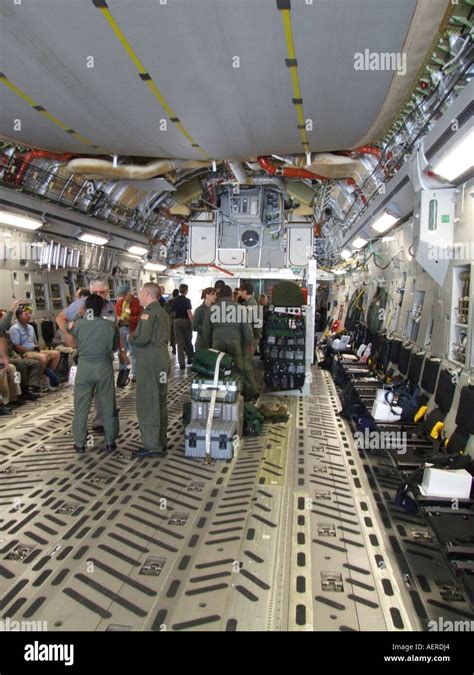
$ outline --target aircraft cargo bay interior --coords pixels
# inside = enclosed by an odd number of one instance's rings
[[[474,253],[473,0],[0,0],[0,630],[34,632],[61,642],[62,632],[277,632],[415,634],[467,632],[474,630]],[[24,661],[48,661],[47,645],[34,644]]]

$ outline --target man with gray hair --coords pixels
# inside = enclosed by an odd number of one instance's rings
[[[86,297],[80,297],[72,302],[68,307],[60,312],[56,318],[56,322],[61,331],[66,334],[73,347],[73,338],[67,332],[69,323],[73,321],[83,313]],[[100,279],[92,280],[89,287],[90,293],[100,295],[104,301],[104,305],[101,316],[104,318],[115,321],[115,309],[113,303],[108,299],[109,291],[107,283]]]
[[[167,450],[167,386],[170,370],[170,358],[168,348],[170,329],[170,320],[168,314],[160,305],[161,290],[157,283],[150,282],[144,284],[140,292],[140,303],[144,308],[134,334],[128,340],[136,348],[137,364],[136,406],[143,446],[136,452],[135,457],[163,456]]]

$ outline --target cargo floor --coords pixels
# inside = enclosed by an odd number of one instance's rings
[[[383,526],[360,460],[342,421],[336,415],[338,399],[328,374],[314,368],[311,397],[283,397],[292,415],[287,423],[265,424],[263,436],[245,439],[236,459],[208,464],[183,457],[182,403],[189,399],[190,376],[175,371],[169,389],[169,452],[166,459],[132,459],[131,451],[140,446],[133,384],[118,393],[121,427],[118,452],[107,456],[101,436],[83,457],[74,453],[70,430],[72,415],[72,390],[67,386],[26,407],[12,418],[0,418],[0,613],[3,618],[47,622],[47,630],[415,630],[421,628],[391,550],[385,546]],[[265,394],[261,399],[268,402],[283,398]]]

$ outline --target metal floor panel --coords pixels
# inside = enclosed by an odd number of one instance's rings
[[[182,403],[189,399],[190,377],[176,371],[169,386],[169,452],[166,459],[132,459],[131,451],[140,446],[133,387],[118,391],[121,427],[118,452],[106,455],[102,436],[81,457],[75,454],[70,430],[72,418],[72,388],[66,386],[0,421],[0,615],[4,618],[48,621],[48,630],[229,630],[408,630],[418,627],[404,607],[398,573],[392,568],[390,551],[386,550],[378,514],[360,460],[336,414],[338,402],[330,377],[315,367],[311,397],[282,397],[290,412],[289,422],[265,425],[263,436],[244,439],[236,459],[210,465],[183,457]],[[263,395],[262,402],[282,401],[281,396]]]

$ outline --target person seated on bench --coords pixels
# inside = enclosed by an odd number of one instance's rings
[[[9,363],[6,340],[0,337],[0,415],[6,415],[11,414],[11,410],[7,405],[24,405],[24,401],[20,399],[21,394],[21,390],[15,366]]]
[[[24,400],[36,400],[40,395],[32,391],[33,387],[40,389],[40,381],[39,379],[40,365],[37,361],[25,358],[24,359],[18,358],[13,350],[7,334],[12,322],[13,313],[14,313],[22,301],[18,299],[14,299],[9,311],[0,309],[0,343],[4,340],[3,350],[6,352],[10,365],[15,367],[16,371],[20,373],[21,381],[20,385],[21,391],[21,397],[18,397],[17,401]],[[10,369],[10,377],[13,370]]]
[[[21,306],[14,312],[17,320],[10,329],[10,338],[14,351],[22,357],[37,360],[40,364],[40,379],[45,373],[50,381],[51,386],[55,387],[59,385],[59,379],[54,372],[58,366],[61,356],[59,351],[55,350],[46,351],[40,349],[33,326],[30,324],[31,314],[29,309]]]

